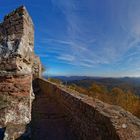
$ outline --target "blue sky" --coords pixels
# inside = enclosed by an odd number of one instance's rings
[[[33,20],[35,27],[35,50],[36,54],[40,56],[42,63],[46,66],[47,70],[46,74],[51,75],[77,75],[100,76],[140,76],[140,0],[0,0],[0,20],[2,21],[3,16],[8,13],[12,10],[21,5],[25,5],[29,12]]]

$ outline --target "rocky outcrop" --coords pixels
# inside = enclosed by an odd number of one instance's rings
[[[29,15],[24,6],[20,7],[4,17],[4,21],[0,25],[0,127],[5,128],[5,140],[14,139],[18,138],[26,129],[26,125],[30,122],[31,118],[31,105],[33,97],[32,82],[33,76],[37,77],[41,74],[38,74],[40,69],[40,63],[39,59],[34,54],[34,30],[33,23]]]

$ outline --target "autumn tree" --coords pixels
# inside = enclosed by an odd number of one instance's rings
[[[51,82],[59,85],[62,84],[62,81],[58,79],[52,78],[47,78],[49,79],[47,80]]]

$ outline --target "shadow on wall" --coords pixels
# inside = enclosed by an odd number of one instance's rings
[[[52,98],[50,97],[48,97],[42,93],[41,89],[40,89],[36,80],[34,80],[33,83],[33,91],[35,95],[35,98],[32,103],[31,122],[26,127],[25,133],[15,140],[77,140],[77,138],[72,134],[70,129],[69,126],[69,120],[67,115],[59,103]],[[4,129],[3,132],[3,137],[4,135]],[[0,139],[0,140],[4,140],[2,139]]]
[[[42,92],[38,84],[38,81],[34,80],[33,83],[33,88],[35,96],[35,99],[33,100],[32,107],[32,117],[31,126],[32,132],[31,136],[32,140],[77,140],[75,136],[71,133],[71,131],[69,127],[69,120],[67,115],[64,111],[60,104],[55,100],[52,98],[47,96],[43,93]]]
[[[6,128],[0,128],[0,140],[3,140],[5,131]]]

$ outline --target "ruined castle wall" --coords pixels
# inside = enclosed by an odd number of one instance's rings
[[[0,70],[7,71],[12,71],[17,72],[22,74],[27,73],[31,73],[31,66],[30,64],[32,63],[34,54],[33,52],[34,42],[34,32],[33,25],[32,21],[27,12],[24,6],[19,8],[9,14],[5,16],[4,21],[5,22],[1,23],[0,30]]]
[[[127,112],[120,107],[106,104],[98,100],[93,100],[93,98],[91,98],[82,94],[73,91],[69,91],[63,87],[59,87],[56,85],[51,83],[46,80],[42,79],[37,79],[40,88],[42,92],[43,95],[44,93],[44,99],[46,95],[46,97],[51,99],[53,98],[57,103],[58,101],[58,106],[59,106],[63,107],[63,111],[67,117],[69,122],[69,126],[71,129],[72,133],[76,135],[79,140],[131,140],[139,140],[140,136],[140,120],[138,119],[128,112]]]
[[[12,139],[16,139],[22,132],[16,131],[16,129],[12,128],[13,131],[10,130],[10,127],[15,125],[17,128],[16,124],[24,127],[30,122],[31,118],[31,104],[33,96],[32,86],[33,72],[33,67],[35,55],[34,54],[34,30],[33,23],[30,17],[25,8],[25,7],[22,6],[20,7],[4,17],[4,21],[0,25],[0,128],[4,127],[8,128],[8,133],[6,128],[6,133],[7,137]],[[12,132],[15,131],[14,133]]]

